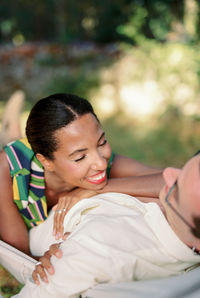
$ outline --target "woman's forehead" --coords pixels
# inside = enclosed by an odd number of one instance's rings
[[[77,117],[76,119],[69,124],[59,130],[58,133],[64,134],[70,136],[76,136],[80,134],[87,134],[95,132],[99,130],[101,126],[100,125],[100,124],[94,116],[90,113],[82,116]]]
[[[63,147],[61,146],[70,147],[79,145],[81,146],[88,142],[93,140],[95,141],[99,138],[102,133],[102,129],[99,122],[97,120],[92,114],[86,114],[78,118],[66,126],[58,130],[55,134],[56,139],[58,143],[58,147]]]

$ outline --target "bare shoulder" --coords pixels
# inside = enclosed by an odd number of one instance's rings
[[[8,159],[7,161],[7,159],[5,151],[2,149],[0,152],[0,162],[1,168],[4,167],[8,168],[9,171]]]
[[[1,176],[5,174],[6,176],[10,176],[9,164],[7,159],[6,152],[2,149],[0,152],[0,174]]]
[[[10,173],[9,166],[5,151],[1,149],[0,154],[0,190],[1,188],[0,197],[0,202],[1,206],[0,210],[0,214],[2,214],[4,207],[11,207],[13,204],[13,197],[12,182]]]

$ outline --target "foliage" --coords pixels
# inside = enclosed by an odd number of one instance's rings
[[[0,13],[0,41],[5,42],[13,42],[17,44],[27,41],[45,40],[54,41],[65,43],[79,40],[89,40],[99,42],[107,42],[120,41],[124,40],[138,44],[145,38],[160,41],[166,41],[170,32],[174,30],[173,26],[178,24],[186,30],[184,22],[187,11],[187,4],[195,3],[196,7],[195,11],[196,15],[196,20],[194,25],[196,29],[196,33],[191,38],[197,42],[199,38],[200,1],[196,0],[168,0],[164,1],[160,0],[151,1],[147,0],[101,0],[103,1],[93,0],[78,1],[70,0],[43,0],[45,1],[35,0],[30,1],[26,0],[1,0]]]
[[[3,297],[7,298],[11,297],[19,292],[22,287],[22,285],[12,276],[1,266],[0,267],[0,291],[2,296],[3,294]]]
[[[176,107],[171,107],[157,119],[153,125],[149,125],[149,122],[142,125],[137,122],[134,122],[129,120],[119,124],[119,115],[105,121],[103,123],[108,138],[111,144],[113,151],[136,159],[146,164],[163,168],[169,166],[182,167],[185,162],[197,151],[199,150],[199,143],[200,121],[199,119],[195,119],[191,117],[185,118]],[[195,133],[191,133],[191,128],[192,130]]]

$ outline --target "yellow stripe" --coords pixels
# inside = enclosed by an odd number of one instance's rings
[[[31,149],[31,147],[27,139],[28,138],[24,138],[20,139],[21,142],[22,143],[27,147],[30,149]]]
[[[48,217],[47,210],[47,203],[42,200],[44,199],[41,199],[41,201],[44,213],[45,217]]]
[[[20,200],[19,192],[17,183],[16,176],[14,176],[13,179],[13,194],[14,200]]]
[[[35,222],[36,225],[38,225],[44,222],[45,221],[39,221]]]

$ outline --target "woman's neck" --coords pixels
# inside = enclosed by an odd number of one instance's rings
[[[63,192],[69,192],[73,190],[74,188],[74,187],[68,184],[64,181],[58,177],[58,176],[51,172],[45,171],[44,174],[46,190],[47,190],[54,193],[55,195],[60,193]]]

